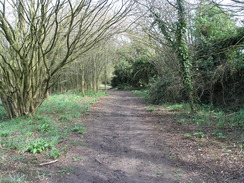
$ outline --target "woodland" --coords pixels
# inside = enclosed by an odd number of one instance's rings
[[[224,137],[224,132],[229,132],[238,145],[242,149],[244,141],[243,133],[244,127],[244,26],[243,1],[239,0],[220,1],[214,0],[198,0],[194,1],[182,0],[92,0],[0,0],[0,7],[0,118],[0,147],[8,151],[13,149],[23,153],[27,151],[34,154],[49,150],[49,156],[55,159],[61,155],[61,150],[54,147],[59,143],[53,134],[46,138],[40,136],[46,132],[59,133],[57,121],[70,121],[83,115],[74,111],[76,109],[86,113],[94,102],[101,96],[106,95],[104,91],[99,90],[100,87],[107,89],[130,90],[144,98],[148,105],[170,106],[175,110],[185,110],[181,115],[181,123],[185,122],[182,115],[197,125],[203,125],[203,129],[214,128],[213,134],[219,137]],[[85,133],[85,128],[77,124],[69,124],[72,132]],[[24,127],[29,126],[19,137],[18,131]],[[78,105],[76,101],[83,101],[83,105]],[[27,140],[19,140],[28,135]],[[29,138],[38,132],[35,138]]]
[[[113,87],[123,88],[130,87],[141,88],[145,87],[149,89],[150,100],[154,103],[167,102],[188,102],[193,113],[196,109],[195,104],[205,104],[213,106],[222,106],[228,109],[237,111],[243,104],[243,25],[242,2],[234,1],[232,5],[222,6],[216,2],[204,1],[193,3],[183,1],[170,2],[144,1],[124,1],[120,3],[103,1],[94,2],[84,1],[77,3],[70,1],[2,1],[1,6],[1,35],[2,40],[1,47],[1,101],[10,118],[36,113],[37,109],[43,102],[49,93],[54,93],[77,89],[83,93],[90,90],[97,92],[99,83],[111,83]]]

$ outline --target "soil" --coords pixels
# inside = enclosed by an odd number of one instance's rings
[[[91,111],[81,122],[86,126],[88,133],[84,135],[78,135],[70,137],[70,146],[67,147],[67,153],[60,158],[56,163],[40,168],[41,171],[45,170],[46,174],[43,177],[43,182],[64,183],[188,183],[210,183],[221,182],[239,183],[244,182],[243,169],[243,156],[240,155],[239,150],[232,149],[233,155],[236,159],[229,159],[223,154],[225,153],[220,147],[221,142],[207,139],[184,138],[182,134],[196,130],[192,126],[180,126],[172,114],[162,107],[154,106],[155,111],[149,111],[144,101],[128,91],[123,91],[109,90],[110,95],[102,98],[92,106]]]

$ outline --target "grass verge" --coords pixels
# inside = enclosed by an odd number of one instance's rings
[[[200,130],[209,129],[207,130],[212,130],[212,135],[223,138],[225,137],[225,133],[231,132],[230,134],[244,141],[244,134],[242,133],[244,129],[244,110],[242,109],[236,112],[232,113],[227,113],[219,109],[215,109],[212,107],[208,105],[198,105],[197,107],[197,111],[194,115],[190,113],[190,108],[189,104],[184,103],[176,104],[165,103],[161,105],[165,107],[170,111],[178,118],[179,122],[179,124],[190,123],[198,126]],[[148,104],[150,100],[149,94],[148,96],[147,90],[136,90],[132,92],[145,100]]]
[[[0,182],[20,182],[29,181],[33,178],[30,166],[32,164],[36,165],[44,161],[49,161],[52,159],[56,159],[64,153],[67,153],[67,138],[73,134],[81,135],[87,133],[85,127],[78,119],[79,119],[90,110],[90,105],[94,103],[101,96],[106,95],[104,91],[99,91],[97,94],[89,93],[83,98],[81,94],[69,92],[62,94],[53,94],[44,102],[35,115],[21,117],[9,120],[5,117],[7,112],[0,106],[0,118],[1,116],[0,125],[1,130],[0,133]],[[14,172],[18,169],[18,173]]]

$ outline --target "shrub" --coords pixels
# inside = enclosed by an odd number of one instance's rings
[[[43,152],[47,150],[52,147],[52,145],[46,141],[41,139],[40,139],[38,140],[37,140],[28,146],[28,151],[34,154]]]
[[[144,56],[141,56],[141,57],[137,59],[132,63],[126,62],[128,61],[123,61],[116,66],[115,68],[114,75],[115,75],[112,79],[111,83],[112,87],[120,89],[134,88],[138,88],[145,87],[149,84],[150,79],[156,75],[157,75],[157,71],[154,65],[148,61],[148,57]]]
[[[154,79],[151,84],[149,90],[150,101],[155,104],[159,104],[167,102],[173,103],[178,102],[182,102],[183,98],[183,94],[184,92],[182,84],[181,85],[180,80],[175,80],[173,81],[171,77],[161,77]]]

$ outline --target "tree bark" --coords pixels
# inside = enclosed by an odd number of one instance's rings
[[[176,34],[176,40],[177,44],[176,45],[176,49],[180,65],[181,69],[181,73],[184,87],[185,87],[187,95],[191,110],[191,112],[195,112],[194,92],[194,89],[192,84],[191,71],[191,62],[189,56],[189,50],[187,46],[186,35],[186,22],[184,0],[177,0],[178,14],[178,22]]]

